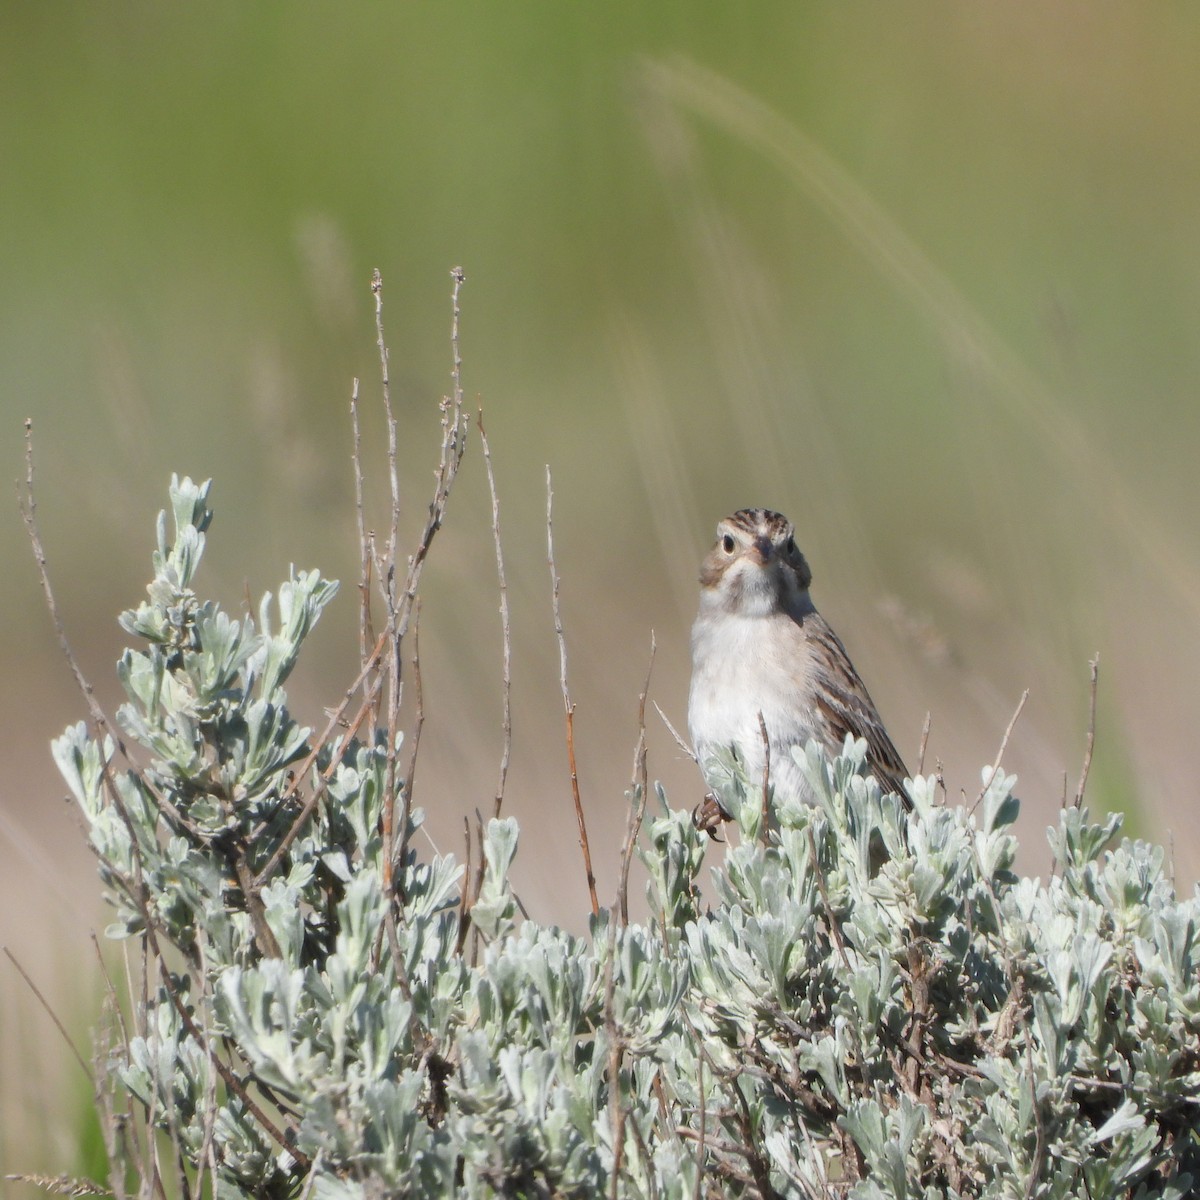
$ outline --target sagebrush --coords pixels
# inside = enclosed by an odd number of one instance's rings
[[[766,831],[760,791],[730,755],[722,799],[740,834],[713,869],[717,903],[705,908],[697,886],[708,841],[660,792],[641,847],[652,919],[627,924],[606,908],[583,938],[517,911],[508,876],[518,843],[513,819],[488,824],[478,876],[449,856],[422,853],[398,744],[381,725],[315,737],[289,715],[283,684],[335,587],[316,573],[295,573],[252,619],[233,619],[192,590],[209,522],[208,485],[172,481],[173,535],[161,518],[148,599],[121,622],[139,641],[118,664],[128,697],[118,721],[141,755],[123,757],[80,723],[55,742],[54,755],[87,819],[117,924],[147,971],[126,1028],[107,1050],[113,1192],[122,1193],[133,1160],[138,1190],[152,1195],[158,1174],[187,1194],[202,1184],[248,1196],[468,1195],[534,1196],[1185,1197],[1196,1174],[1200,1030],[1196,900],[1176,897],[1157,847],[1117,839],[1117,817],[1098,825],[1070,806],[1051,835],[1056,867],[1047,883],[1014,876],[1012,779],[994,771],[975,810],[940,803],[933,778],[910,783],[911,810],[862,774],[861,743],[830,763],[812,746],[802,762],[821,803],[809,809],[775,796]],[[388,859],[383,828],[389,806],[399,821]],[[160,1135],[133,1149],[139,1127]]]

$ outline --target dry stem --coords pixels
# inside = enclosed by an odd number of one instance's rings
[[[575,707],[571,700],[568,686],[566,645],[559,604],[559,579],[555,562],[553,539],[553,495],[551,469],[546,466],[547,507],[546,514],[547,527],[548,561],[551,576],[553,617],[560,658],[560,683],[565,712],[567,753],[571,787],[593,916],[599,913],[599,908],[583,809],[581,801],[575,753],[573,720]]]
[[[55,1026],[89,1080],[95,1085],[93,1073],[75,1045],[65,1027],[43,994],[21,964],[6,945],[0,948],[18,972]]]
[[[687,742],[673,725],[656,701],[654,706],[658,714],[679,747],[693,762],[699,762],[698,757],[692,746]]]
[[[770,788],[770,746],[768,734],[763,714],[761,710],[757,713],[757,717],[763,748],[763,767],[761,785],[761,817],[762,821],[761,838],[763,846],[769,845]]]
[[[645,717],[646,703],[656,650],[656,641],[652,630],[649,660],[643,686],[639,695],[638,716],[638,738],[635,750],[632,777],[632,801],[626,835],[622,851],[617,903],[622,924],[628,925],[628,884],[630,865],[644,816],[648,789],[646,732]]]
[[[1004,753],[1016,723],[1029,697],[1029,689],[1025,689],[1011,718],[1004,734],[995,759],[981,790],[971,809],[972,814],[984,797],[999,772]]]
[[[923,775],[925,758],[931,727],[931,712],[927,712],[923,726],[919,749],[917,773]]]
[[[1099,656],[1098,652],[1090,662],[1090,693],[1089,718],[1085,754],[1076,791],[1074,803],[1076,809],[1082,805],[1092,760],[1095,742]]]
[[[477,418],[491,501],[493,542],[495,550],[500,598],[499,605],[502,628],[503,650],[503,741],[493,815],[497,820],[501,812],[506,781],[510,761],[512,740],[511,701],[511,633],[508,594],[499,520],[499,505],[489,445],[483,421],[483,413],[480,407]]]

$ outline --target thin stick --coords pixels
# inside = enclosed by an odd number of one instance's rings
[[[551,469],[546,465],[548,562],[551,576],[553,617],[560,658],[560,683],[565,710],[567,755],[572,793],[593,916],[598,914],[599,907],[579,786],[574,744],[573,720],[575,708],[570,698],[567,677],[567,664],[566,645],[559,604],[559,580],[554,556],[552,516],[553,495]]]
[[[770,745],[767,729],[761,709],[757,714],[764,755],[761,788],[762,822],[761,835],[763,846],[769,845],[769,823],[770,807],[769,803],[770,773]]]
[[[658,714],[679,747],[694,762],[699,762],[698,756],[693,748],[682,736],[673,725],[656,701],[654,706]]]
[[[460,896],[458,928],[455,950],[456,954],[461,955],[467,938],[469,913],[472,902],[471,892],[473,883],[472,872],[472,840],[469,818],[465,814],[463,819],[465,842],[464,868]],[[480,847],[481,859],[483,850],[482,843]]]
[[[364,494],[364,480],[361,455],[361,434],[358,409],[359,381],[356,376],[353,381],[350,407],[353,441],[352,456],[357,527],[360,551],[360,578],[359,583],[360,605],[359,637],[360,663],[367,661],[368,647],[374,639],[371,630],[370,590],[372,559],[371,547],[365,523]]]
[[[209,1070],[205,1086],[203,1137],[200,1150],[196,1155],[197,1171],[195,1183],[195,1195],[202,1198],[205,1194],[203,1178],[206,1165],[211,1168],[215,1168],[215,1157],[213,1144],[217,1111],[217,1076],[215,1071]],[[197,941],[197,954],[200,968],[199,977],[205,979],[209,978],[207,959],[204,950],[204,940],[201,936]],[[212,1169],[212,1192],[217,1192],[216,1170]],[[202,1025],[205,1037],[209,1037],[208,1025]]]
[[[701,1200],[705,1161],[706,1157],[706,1096],[704,1078],[704,1058],[701,1054],[697,1059],[697,1083],[699,1095],[699,1123],[697,1153],[697,1171],[693,1189],[693,1200]]]
[[[919,749],[918,762],[918,775],[923,774],[923,769],[927,746],[931,728],[931,712],[927,711],[923,726]]]
[[[492,508],[492,530],[497,566],[499,590],[499,608],[502,626],[503,652],[503,744],[499,769],[493,816],[498,819],[501,812],[504,792],[511,754],[512,734],[511,711],[511,634],[508,595],[499,520],[499,506],[489,445],[483,422],[483,411],[479,408],[477,422],[486,469]]]
[[[616,922],[610,913],[607,934],[607,951],[605,969],[604,1025],[609,1041],[608,1056],[609,1117],[613,1138],[613,1154],[614,1158],[610,1196],[615,1200],[619,1193],[619,1180],[624,1164],[625,1116],[620,1094],[620,1071],[625,1042],[618,1028],[615,1016],[615,988]]]
[[[465,274],[461,266],[456,266],[451,269],[451,276],[453,281],[452,296],[452,322],[451,331],[452,365],[451,373],[454,405],[461,415],[463,404],[463,390],[461,384],[461,371],[462,361],[459,340],[459,323],[460,317],[459,296],[461,287],[465,280]]]
[[[95,1080],[92,1072],[72,1040],[65,1027],[33,980],[6,945],[0,948],[18,972],[52,1021],[91,1083],[95,1086]]]
[[[389,357],[383,326],[383,285],[380,271],[377,267],[372,274],[371,290],[375,298],[375,317],[381,376],[382,393],[387,424],[389,477],[391,500],[391,517],[387,547],[386,558],[389,563],[394,563],[398,539],[400,504],[397,463],[397,424],[395,420],[390,396]],[[389,592],[392,585],[389,581]]]
[[[986,794],[999,771],[1003,755],[1016,723],[1022,711],[1029,696],[1029,689],[1025,689],[1006,729],[995,759],[987,778],[971,810],[972,814]]]
[[[164,986],[186,1031],[197,1043],[209,1059],[227,1087],[238,1098],[271,1138],[283,1149],[287,1150],[302,1169],[308,1169],[312,1163],[295,1145],[294,1131],[286,1134],[278,1128],[233,1072],[218,1055],[211,1042],[199,1028],[179,996],[166,964],[163,959],[151,926],[147,925],[146,932],[152,943],[152,953],[158,963]]]
[[[486,870],[485,835],[482,815],[477,807],[475,813],[476,818],[477,838],[480,852],[476,870],[471,901],[471,907],[477,901],[481,893]],[[474,968],[477,961],[480,944],[479,930],[475,927],[472,941],[471,964]],[[524,916],[528,920],[528,915],[518,896],[513,891],[513,895]],[[468,861],[468,875],[470,865]]]
[[[34,490],[33,427],[32,420],[28,418],[24,421],[26,470],[25,491],[23,495],[18,484],[18,505],[33,549],[43,591],[61,649],[89,708],[94,723],[102,733],[111,732],[109,722],[95,699],[92,687],[83,674],[67,639],[64,625],[49,580],[47,561],[36,522],[36,499]]]
[[[116,810],[129,835],[135,883],[130,897],[138,908],[143,923],[141,944],[143,959],[141,1013],[147,1012],[150,967],[147,960],[152,960],[157,966],[168,995],[188,1034],[196,1040],[231,1092],[236,1095],[278,1145],[288,1150],[303,1170],[309,1167],[309,1159],[294,1146],[294,1137],[285,1136],[248,1093],[244,1085],[218,1055],[211,1042],[201,1033],[179,995],[160,948],[153,914],[150,907],[142,866],[141,851],[132,819],[120,793],[110,781],[110,786]],[[156,1155],[152,1144],[150,1150],[151,1163],[156,1163]],[[163,1191],[160,1181],[156,1180],[159,1191]]]
[[[404,825],[400,832],[400,844],[393,855],[390,842],[386,871],[389,886],[393,866],[398,865],[402,874],[407,856],[410,835],[413,783],[424,722],[423,687],[419,653],[420,605],[419,597],[414,608],[412,661],[415,698],[415,710],[409,759],[403,784],[404,792],[403,812],[404,816]],[[385,817],[390,821],[393,815],[388,811],[393,805],[385,805]]]
[[[646,703],[656,651],[655,635],[651,630],[651,642],[648,666],[642,689],[639,695],[638,714],[638,738],[634,755],[632,782],[633,801],[622,852],[617,904],[623,926],[628,924],[628,883],[631,861],[644,816],[648,790],[646,733],[645,717]]]
[[[120,1007],[114,982],[102,955],[97,937],[94,930],[90,935],[97,961],[106,985],[109,1000],[115,1013],[120,1030],[124,1047],[128,1049],[130,1038],[124,1015]]]
[[[347,751],[356,732],[366,718],[375,696],[369,691],[355,719],[335,749],[330,763],[317,786],[305,801],[288,831],[281,840],[275,851],[254,880],[254,887],[259,890],[269,879],[315,809],[341,759]],[[281,796],[277,809],[295,794],[323,749],[329,745],[334,731],[342,721],[351,699],[378,662],[390,632],[386,629],[380,636],[372,653],[364,664],[357,678],[347,690],[341,703],[331,716],[313,748],[297,770],[291,783]],[[252,832],[248,841],[254,843],[265,830],[268,821],[264,821]],[[382,683],[378,677],[374,682],[375,694]]]
[[[393,637],[389,647],[388,664],[388,692],[387,739],[381,824],[383,883],[386,896],[393,896],[393,878],[394,832],[397,782],[396,775],[397,742],[400,725],[400,708],[402,684],[402,643]],[[404,814],[404,827],[407,828],[407,816],[410,806],[408,789],[405,785]]]
[[[18,484],[18,505],[34,555],[44,596],[61,649],[90,713],[101,752],[106,737],[110,738],[123,759],[133,764],[122,739],[116,735],[113,726],[97,701],[92,687],[84,675],[67,639],[65,626],[50,583],[47,560],[37,527],[32,432],[32,420],[27,418],[24,425],[26,471],[25,490],[23,495]],[[204,844],[208,838],[138,770],[138,780],[163,814],[191,836],[197,843]],[[106,759],[102,764],[103,776],[110,794],[115,798],[117,791]]]
[[[1098,652],[1090,662],[1090,694],[1089,717],[1085,754],[1075,795],[1074,806],[1078,809],[1082,804],[1093,755],[1095,739],[1099,656]]]

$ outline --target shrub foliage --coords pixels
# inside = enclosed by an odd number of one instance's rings
[[[233,618],[192,590],[209,522],[208,485],[171,484],[172,533],[161,516],[147,600],[120,620],[136,641],[117,668],[128,698],[118,722],[133,751],[79,723],[54,743],[54,756],[86,818],[108,896],[142,979],[104,1054],[113,1191],[174,1189],[263,1196],[741,1196],[1185,1197],[1197,1176],[1200,992],[1196,899],[1177,899],[1157,847],[1118,839],[1119,819],[1091,824],[1085,810],[1068,806],[1050,835],[1056,864],[1047,883],[1014,875],[1012,779],[990,769],[974,807],[940,804],[933,778],[911,782],[911,811],[862,774],[863,746],[850,743],[834,762],[811,746],[802,761],[821,803],[805,808],[778,796],[765,830],[761,791],[730,757],[721,800],[733,816],[730,844],[719,852],[659,793],[640,841],[651,917],[641,925],[603,908],[585,938],[519,913],[508,875],[519,843],[515,820],[488,823],[477,868],[423,850],[399,736],[363,680],[358,720],[346,703],[322,735],[296,724],[283,685],[336,586],[313,572],[297,572],[250,617]],[[697,888],[706,855],[719,853],[711,908]]]

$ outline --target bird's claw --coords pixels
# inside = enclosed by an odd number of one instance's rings
[[[692,810],[692,823],[696,829],[707,834],[711,841],[722,842],[725,840],[717,835],[721,826],[732,819],[732,815],[724,809],[714,794],[710,792],[705,797],[703,801]]]

